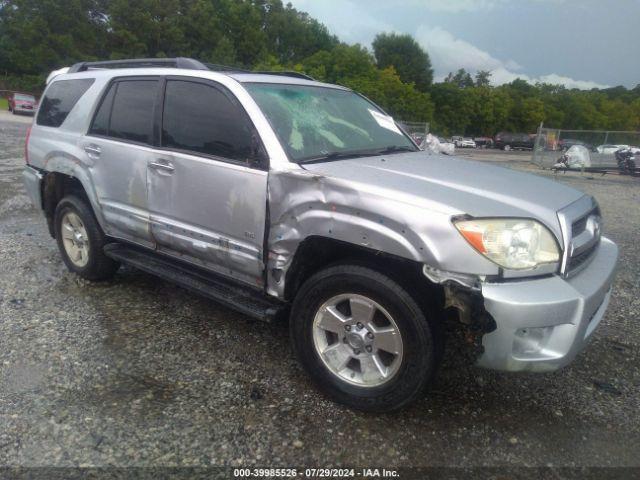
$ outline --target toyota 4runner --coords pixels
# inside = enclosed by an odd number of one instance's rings
[[[347,88],[317,82],[304,75],[221,71],[188,58],[80,63],[51,76],[26,143],[25,185],[35,205],[42,210],[68,269],[89,280],[110,279],[123,262],[199,293],[260,320],[288,316],[294,353],[322,390],[336,400],[359,409],[379,411],[400,408],[416,398],[432,378],[442,358],[448,322],[454,323],[477,366],[510,371],[550,371],[568,364],[585,345],[607,309],[618,252],[615,244],[601,235],[601,215],[594,198],[557,182],[489,165],[421,151],[396,122],[374,103]]]

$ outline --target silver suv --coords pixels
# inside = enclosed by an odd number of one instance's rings
[[[506,169],[421,151],[398,124],[374,103],[344,87],[320,83],[302,75],[220,71],[192,59],[178,58],[77,64],[50,79],[27,142],[24,181],[34,204],[42,209],[68,269],[94,281],[112,277],[121,263],[132,265],[257,318],[288,317],[293,347],[301,363],[325,392],[338,401],[359,409],[378,411],[400,408],[416,398],[431,380],[443,356],[445,335],[461,335],[467,353],[479,366],[508,371],[550,371],[566,365],[578,354],[602,319],[608,304],[618,251],[615,244],[601,235],[600,209],[592,197],[552,181]]]

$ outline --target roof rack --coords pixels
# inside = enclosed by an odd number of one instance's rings
[[[135,68],[164,67],[185,69],[218,71],[220,72],[251,73],[295,77],[310,80],[314,80],[313,78],[303,73],[292,71],[260,71],[254,72],[229,66],[210,63],[204,63],[191,58],[181,57],[174,58],[151,58],[115,60],[88,62],[79,62],[70,67],[68,73],[73,73],[96,69]]]
[[[203,70],[210,70],[204,64],[194,59],[182,57],[174,58],[154,58],[130,59],[90,62],[82,62],[74,64],[70,69],[68,73],[72,73],[85,71],[93,69],[128,68],[163,67]]]

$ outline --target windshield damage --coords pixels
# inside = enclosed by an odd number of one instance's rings
[[[398,127],[393,118],[387,115],[366,99],[352,91],[318,86],[252,83],[245,86],[267,117],[292,161],[299,163],[310,163],[418,150],[405,133]]]

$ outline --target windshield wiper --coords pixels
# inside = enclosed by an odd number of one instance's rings
[[[393,153],[406,152],[411,152],[418,151],[414,148],[416,147],[408,146],[404,146],[393,145],[382,148],[376,151],[375,154],[380,155]]]
[[[353,158],[361,157],[372,156],[377,152],[368,150],[369,151],[342,151],[344,152],[336,151],[330,152],[317,156],[309,157],[301,159],[296,162],[299,164],[303,164],[320,162]]]
[[[299,164],[312,163],[362,157],[366,157],[410,151],[410,152],[417,151],[416,149],[410,146],[402,146],[393,145],[378,149],[373,149],[353,151],[336,151],[330,152],[320,155],[301,159],[296,162]]]

